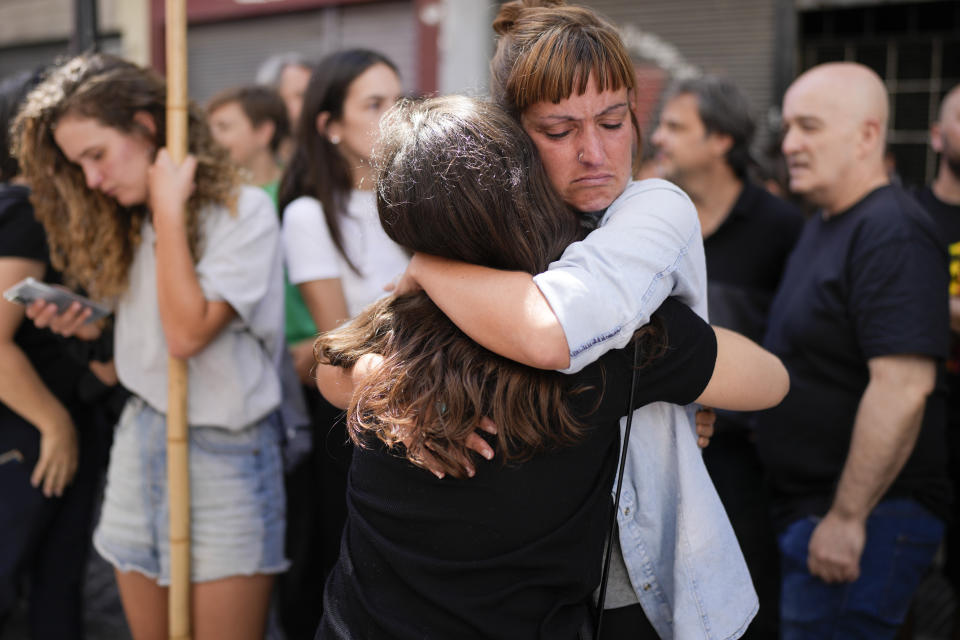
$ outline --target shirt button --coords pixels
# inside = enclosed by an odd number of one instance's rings
[[[630,512],[630,507],[625,507],[623,511],[624,513],[624,515],[629,516]]]
[[[647,583],[643,585],[643,589],[644,591],[648,591],[652,588],[650,583]]]

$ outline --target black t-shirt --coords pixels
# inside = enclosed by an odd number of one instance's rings
[[[348,515],[338,563],[326,584],[324,614],[316,638],[468,639],[472,638],[573,639],[587,613],[586,600],[599,582],[602,552],[612,506],[610,496],[619,445],[619,420],[628,410],[633,348],[612,351],[568,380],[572,387],[587,385],[593,390],[573,397],[573,408],[589,430],[579,444],[539,455],[519,465],[480,461],[474,479],[440,479],[381,449],[355,451],[349,478]],[[668,299],[656,314],[664,322],[669,346],[666,353],[639,371],[636,406],[662,400],[686,405],[700,395],[711,377],[717,353],[713,330],[684,305]]]
[[[44,282],[60,282],[59,275],[49,266],[49,253],[42,225],[35,219],[32,206],[29,201],[29,191],[25,186],[0,184],[0,257],[24,258],[46,264]],[[71,406],[77,401],[75,392],[78,379],[85,375],[86,367],[67,355],[64,341],[48,330],[37,329],[33,323],[25,319],[19,326],[14,336],[14,341],[25,353],[45,385],[64,405]],[[10,418],[16,414],[0,402],[0,418]],[[1,300],[0,304],[11,304]]]
[[[786,261],[800,234],[805,220],[800,209],[748,181],[744,186],[727,218],[704,242],[708,281],[707,286],[710,323],[739,332],[757,342],[763,341],[770,305],[784,270]],[[745,413],[718,411],[716,427],[719,432],[742,431],[750,428],[750,415]]]
[[[916,190],[912,193],[940,227],[941,239],[947,248],[949,257],[949,292],[951,296],[960,296],[960,205],[952,205],[939,200],[929,186]],[[960,429],[960,335],[952,332],[949,356],[946,363],[948,392],[948,423]]]
[[[829,509],[848,451],[858,405],[869,381],[868,359],[894,354],[920,354],[941,360],[946,355],[948,338],[946,258],[934,223],[913,198],[894,185],[876,189],[844,213],[825,220],[818,214],[808,221],[792,255],[772,307],[764,346],[782,359],[791,376],[791,389],[780,406],[758,414],[757,438],[760,454],[772,480],[780,525],[806,515],[822,515]],[[919,437],[912,454],[885,497],[912,497],[939,515],[946,515],[950,495],[945,476],[944,393],[938,384],[938,390],[929,396]]]
[[[728,217],[704,242],[708,281],[708,297],[711,323],[737,331],[758,342],[763,338],[769,308],[789,255],[799,236],[805,220],[800,209],[750,182],[746,182]]]

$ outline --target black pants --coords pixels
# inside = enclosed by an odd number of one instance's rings
[[[326,402],[315,388],[304,387],[314,436],[312,453],[286,476],[285,482],[287,505],[286,551],[292,567],[279,580],[279,606],[281,623],[289,640],[313,639],[323,612],[322,599],[325,582],[339,555],[341,537],[346,517],[346,482],[353,448],[346,437],[344,412]]]
[[[775,640],[779,635],[780,559],[775,530],[770,515],[770,500],[764,478],[764,470],[748,431],[736,431],[718,432],[704,451],[704,461],[727,513],[743,553],[759,599],[759,612],[743,637],[744,640]]]
[[[659,636],[651,625],[640,604],[628,606],[605,610],[602,622],[600,640],[659,640]]]
[[[30,485],[30,477],[38,458],[40,439],[39,432],[29,424],[0,406],[0,454],[17,450],[23,456],[22,460],[11,458],[0,466],[0,625],[16,602],[25,583],[28,587],[28,623],[32,640],[70,640],[83,638],[82,593],[83,581],[91,539],[91,521],[100,473],[105,463],[106,454],[97,422],[92,418],[85,424],[77,423],[79,450],[78,470],[72,482],[61,497],[45,498],[41,490]]]

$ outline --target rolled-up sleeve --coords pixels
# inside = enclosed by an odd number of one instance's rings
[[[534,280],[557,316],[570,348],[570,365],[563,373],[575,373],[609,350],[625,346],[636,329],[649,322],[650,316],[668,296],[675,296],[706,319],[706,269],[698,217],[692,202],[679,188],[662,179],[631,183],[607,211],[599,227],[581,241],[571,244],[546,272],[536,275]]]
[[[272,285],[271,281],[276,275],[273,265],[280,250],[279,227],[275,211],[267,195],[258,189],[243,189],[237,206],[238,210],[236,218],[221,216],[216,219],[215,226],[207,229],[204,253],[196,268],[197,276],[205,297],[209,300],[220,300],[229,303],[243,321],[249,325],[252,313]]]

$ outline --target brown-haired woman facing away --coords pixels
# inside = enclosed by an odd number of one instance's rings
[[[54,266],[99,299],[113,302],[115,313],[115,358],[119,380],[132,392],[115,433],[101,518],[94,535],[94,547],[113,565],[128,622],[135,640],[167,638],[168,508],[165,456],[168,353],[189,360],[189,430],[191,516],[192,626],[195,638],[262,638],[273,575],[285,570],[283,492],[278,434],[273,417],[282,397],[276,363],[283,346],[282,268],[276,217],[267,195],[257,188],[241,188],[223,150],[215,145],[198,109],[190,107],[190,154],[179,167],[160,146],[165,138],[165,84],[155,73],[109,55],[80,55],[56,69],[28,96],[16,122],[18,157],[33,189],[37,216],[47,231]],[[27,316],[58,333],[90,338],[99,331],[79,304],[57,316],[57,306],[40,301],[28,307]]]
[[[636,79],[630,57],[616,29],[590,9],[567,5],[561,0],[516,0],[502,4],[493,25],[499,37],[491,68],[491,92],[495,101],[520,122],[535,144],[551,182],[566,203],[579,211],[584,224],[595,228],[583,241],[572,244],[546,271],[536,274],[487,268],[417,252],[397,290],[423,289],[460,329],[489,350],[521,363],[570,374],[578,371],[610,349],[624,347],[638,327],[644,325],[668,295],[676,297],[706,318],[706,269],[698,217],[692,202],[678,187],[662,180],[630,181],[638,134],[629,108]],[[656,404],[635,411],[636,428],[628,445],[621,509],[616,513],[620,544],[615,546],[604,620],[604,638],[672,637],[727,640],[741,636],[757,611],[757,597],[736,538],[702,460],[692,422],[693,408]]]
[[[627,409],[634,349],[612,350],[574,377],[528,368],[487,351],[459,331],[423,292],[380,300],[343,327],[318,338],[319,381],[330,401],[349,406],[348,426],[357,448],[350,472],[348,498],[350,508],[339,560],[328,581],[318,638],[575,638],[588,613],[588,600],[598,581],[619,440],[619,419]],[[496,268],[532,273],[542,269],[580,234],[578,219],[562,206],[538,160],[535,148],[518,124],[495,106],[460,96],[399,105],[383,122],[377,189],[379,216],[388,235],[407,248]],[[786,372],[777,359],[740,336],[713,330],[684,305],[669,301],[635,337],[643,356],[636,389],[638,406],[656,400],[686,403],[698,398],[758,408],[777,403],[787,388]],[[499,460],[476,462],[474,477],[467,479],[468,440],[483,416],[491,416],[500,427],[492,442]],[[736,398],[716,391],[722,378],[743,388],[773,390],[741,392]],[[429,455],[449,477],[441,479],[417,469]],[[771,386],[753,385],[764,378],[776,381]]]

